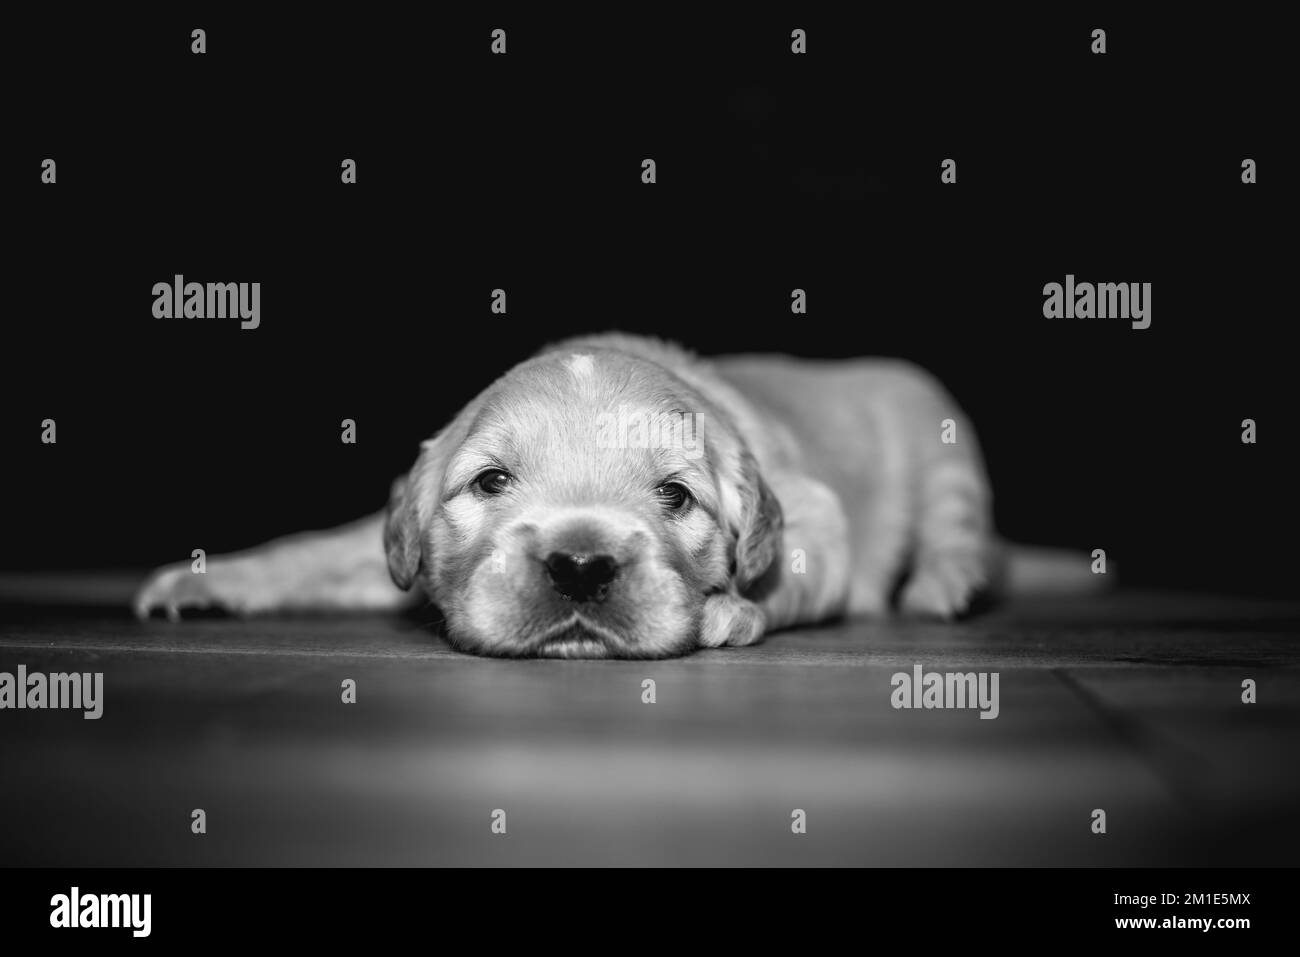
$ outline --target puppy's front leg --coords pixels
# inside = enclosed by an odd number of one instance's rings
[[[775,470],[768,475],[768,484],[781,503],[783,519],[782,542],[771,569],[744,595],[728,592],[711,596],[706,600],[699,644],[705,647],[750,645],[761,639],[765,633],[783,628],[823,621],[843,613],[847,599],[849,580],[848,521],[837,495],[825,484],[802,474]]]
[[[391,580],[382,543],[383,517],[381,513],[351,524],[327,531],[300,534],[279,539],[246,551],[207,559],[205,573],[195,573],[190,562],[182,562],[156,570],[138,591],[133,605],[138,616],[147,618],[154,609],[162,609],[174,621],[184,608],[217,608],[241,615],[281,612],[306,612],[336,610],[396,610],[418,600],[418,596],[399,590]]]
[[[849,522],[837,494],[825,484],[809,476],[779,470],[769,477],[769,483],[781,502],[784,519],[782,543],[774,568],[766,576],[767,588],[762,582],[754,597],[765,613],[768,630],[821,622],[842,615],[848,598],[851,562],[849,540]]]

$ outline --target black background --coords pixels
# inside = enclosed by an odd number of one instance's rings
[[[1292,459],[1290,232],[1293,223],[1281,28],[1255,16],[1149,23],[1098,9],[1076,15],[953,14],[808,16],[799,11],[719,16],[634,7],[619,15],[488,11],[480,16],[312,13],[283,22],[174,7],[154,18],[68,16],[13,25],[5,48],[11,103],[2,168],[9,266],[0,347],[6,521],[0,563],[9,569],[140,567],[243,547],[282,533],[339,523],[383,506],[391,478],[412,463],[419,443],[493,377],[546,342],[579,332],[619,329],[663,335],[703,352],[778,351],[810,356],[903,355],[935,371],[974,417],[994,481],[999,527],[1011,539],[1106,550],[1130,583],[1290,595],[1297,537]],[[1141,332],[1118,320],[1045,320],[1041,287],[1070,273],[1085,281],[1152,282],[1153,326]],[[236,320],[153,319],[151,286],[179,272],[192,281],[262,282],[262,327],[244,332]],[[808,290],[809,315],[790,315],[792,288]],[[508,55],[491,56],[489,32],[508,29]],[[808,55],[790,54],[790,29],[808,30]],[[958,160],[958,185],[939,184],[943,158]],[[1259,185],[1240,183],[1242,158],[1259,162]],[[1107,55],[1089,53],[1093,27],[1108,29]],[[358,161],[358,185],[339,183],[342,158]],[[488,311],[494,287],[507,289],[508,316]],[[58,185],[40,184],[40,161],[57,159]],[[58,445],[40,444],[43,418],[58,420]],[[1258,420],[1258,445],[1239,442],[1244,417]],[[208,53],[190,54],[192,28],[207,29]],[[640,183],[642,158],[658,161],[658,184]],[[338,441],[345,417],[358,421],[358,445]]]

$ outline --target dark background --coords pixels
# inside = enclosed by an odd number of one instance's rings
[[[779,351],[808,356],[903,355],[935,371],[975,419],[993,478],[999,526],[1010,539],[1106,550],[1127,582],[1263,594],[1291,594],[1297,526],[1291,449],[1294,304],[1288,300],[1291,155],[1280,146],[1294,111],[1283,104],[1283,33],[1251,16],[1171,24],[1096,11],[1076,17],[991,15],[830,18],[791,13],[716,18],[644,8],[619,17],[489,12],[481,16],[305,15],[295,24],[172,9],[146,21],[84,17],[13,27],[5,49],[11,101],[3,163],[8,308],[0,332],[0,425],[6,513],[0,564],[7,569],[141,567],[239,548],[287,532],[339,523],[383,506],[390,480],[414,461],[418,443],[499,372],[554,338],[606,328],[655,333],[704,352]],[[1045,320],[1041,287],[1070,273],[1081,281],[1152,282],[1153,327],[1138,332],[1121,320]],[[262,282],[262,327],[244,332],[236,320],[153,319],[151,286],[178,273],[193,281]],[[489,55],[489,32],[508,29],[508,55]],[[792,288],[808,290],[809,315],[789,314]],[[808,55],[788,52],[794,26],[809,31]],[[489,313],[492,288],[507,289],[509,315]],[[1259,185],[1240,184],[1242,158],[1259,162]],[[40,161],[57,159],[58,185],[40,185]],[[358,445],[338,441],[342,418],[358,420]],[[343,157],[358,161],[358,185],[338,182]],[[939,184],[943,158],[958,160],[958,185]],[[1108,54],[1090,54],[1090,31],[1108,29]],[[39,443],[43,418],[58,420],[58,445]],[[208,30],[207,55],[189,53],[193,27]],[[642,158],[657,159],[658,184],[640,184]],[[1258,445],[1239,442],[1244,417],[1259,422]]]

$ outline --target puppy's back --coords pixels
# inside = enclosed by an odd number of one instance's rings
[[[712,362],[719,375],[770,418],[778,420],[794,433],[806,463],[821,463],[833,473],[847,469],[855,473],[893,464],[924,462],[939,450],[944,420],[953,419],[958,443],[975,449],[975,435],[958,404],[934,376],[908,361],[896,359],[809,360],[777,355],[746,355],[721,357]]]

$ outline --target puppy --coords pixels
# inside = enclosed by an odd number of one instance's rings
[[[503,656],[658,658],[706,647],[749,645],[771,630],[848,615],[882,615],[895,603],[902,613],[950,620],[1007,575],[1007,556],[994,539],[989,485],[972,426],[938,382],[914,366],[893,360],[810,361],[759,355],[703,360],[669,343],[611,333],[565,341],[516,366],[469,403],[443,430],[424,444],[411,472],[395,482],[386,512],[342,528],[281,539],[244,553],[210,559],[203,575],[183,563],[156,571],[136,595],[136,614],[215,605],[235,613],[400,609],[421,593],[441,609],[448,639],[464,651]],[[1021,570],[1066,588],[1088,587],[1090,576],[1083,557],[1038,555]]]

